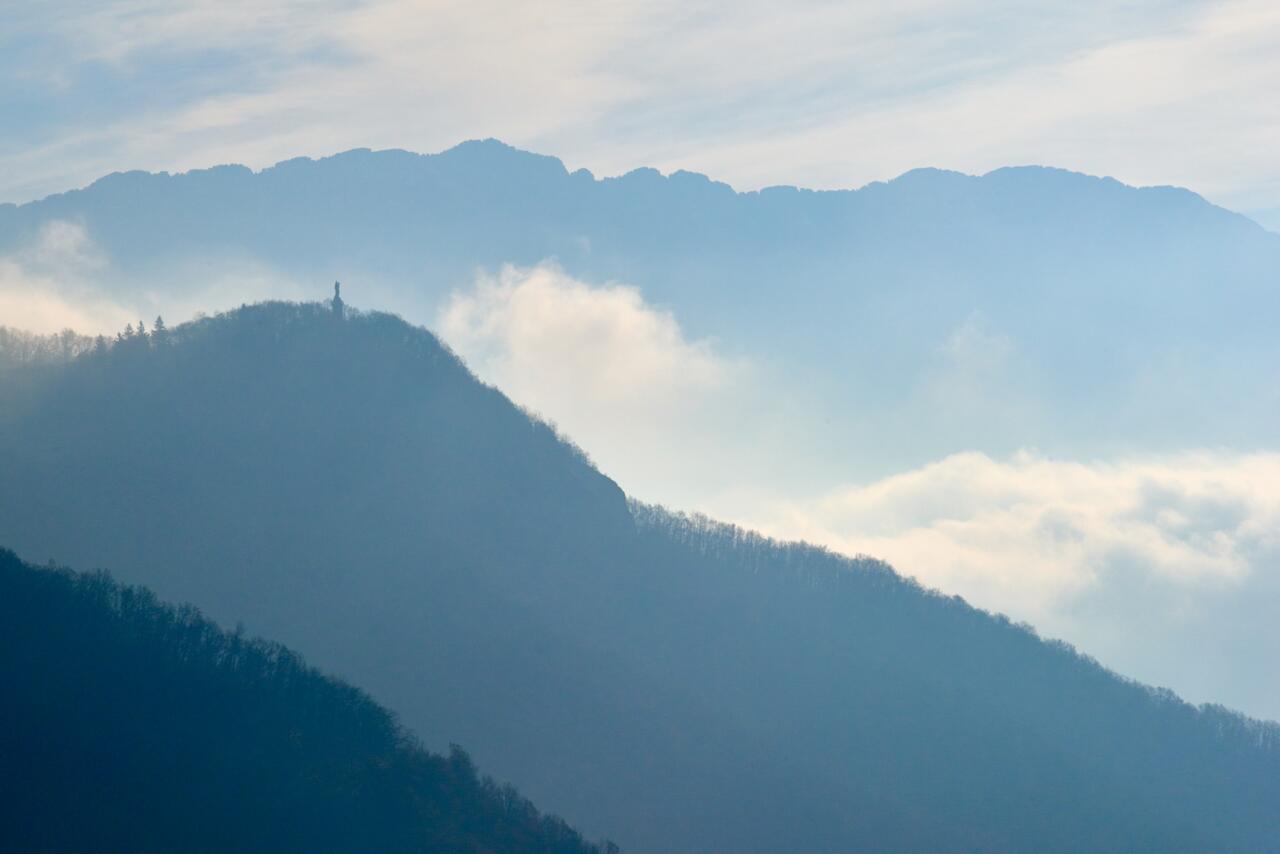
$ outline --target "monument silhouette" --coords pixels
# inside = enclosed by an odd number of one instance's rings
[[[334,315],[340,318],[345,316],[345,304],[340,295],[340,282],[335,281],[334,286],[334,294],[331,302]]]

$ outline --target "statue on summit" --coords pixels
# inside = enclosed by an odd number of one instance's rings
[[[340,318],[344,317],[345,309],[345,304],[341,298],[340,293],[340,282],[335,281],[334,286],[334,295],[331,302],[334,315]]]

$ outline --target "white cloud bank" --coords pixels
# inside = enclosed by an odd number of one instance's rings
[[[554,266],[544,265],[530,269],[505,268],[496,276],[482,276],[470,293],[455,293],[441,314],[441,330],[460,350],[484,365],[487,372],[518,396],[528,395],[553,404],[588,399],[631,418],[655,408],[665,409],[695,395],[725,386],[733,368],[713,352],[709,343],[686,341],[673,315],[647,306],[636,288],[617,283],[595,288],[572,278]]]
[[[484,380],[499,387],[517,402],[549,418],[588,450],[605,471],[633,489],[679,490],[724,462],[728,444],[717,438],[739,408],[752,374],[748,365],[718,353],[710,341],[688,341],[672,314],[648,305],[635,287],[615,283],[595,287],[572,278],[551,263],[531,268],[506,267],[495,275],[481,275],[470,289],[455,292],[439,313],[435,328]]]
[[[1106,585],[1112,572],[1139,573],[1145,583],[1213,592],[1249,583],[1259,558],[1280,550],[1280,454],[1239,455],[1200,453],[1155,460],[1086,463],[1046,459],[1026,452],[1003,462],[979,453],[961,453],[918,469],[805,501],[782,503],[754,525],[781,535],[820,542],[850,553],[868,553],[890,560],[928,584],[1010,612],[1046,618],[1071,608],[1072,603]]]
[[[960,453],[915,470],[806,499],[774,500],[728,511],[736,520],[780,537],[805,539],[845,553],[863,553],[882,558],[926,584],[1034,624],[1043,634],[1065,638],[1127,675],[1174,688],[1195,701],[1220,701],[1259,715],[1280,719],[1280,688],[1272,677],[1280,654],[1280,622],[1274,619],[1280,600],[1280,453],[1196,452],[1156,459],[1083,462],[1049,459],[1026,452],[1002,461],[977,453]]]

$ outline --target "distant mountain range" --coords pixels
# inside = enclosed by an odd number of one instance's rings
[[[224,275],[252,270],[266,282],[354,281],[361,300],[429,319],[450,290],[468,287],[476,270],[554,260],[568,273],[596,284],[616,280],[636,284],[650,303],[670,308],[692,337],[713,339],[729,355],[756,358],[811,389],[851,446],[837,464],[851,471],[890,470],[960,449],[1004,453],[1030,444],[1050,453],[1078,454],[1137,448],[1146,452],[1200,446],[1257,447],[1280,430],[1280,397],[1273,367],[1280,362],[1280,237],[1183,189],[1128,187],[1115,181],[1040,167],[1006,168],[978,177],[926,168],[857,190],[818,192],[782,186],[744,194],[697,174],[642,169],[607,179],[489,140],[465,143],[438,155],[358,150],[318,160],[295,159],[258,172],[231,165],[177,175],[132,172],[107,176],[89,187],[20,206],[0,206],[0,254],[29,245],[52,220],[81,224],[104,260],[93,278],[121,298],[185,293],[226,286]],[[1004,354],[1003,372],[979,378],[993,397],[1017,403],[962,412],[922,398],[930,382],[948,382],[945,363],[957,335],[976,328]]]
[[[757,851],[1280,851],[1280,730],[1215,707],[1196,707],[1123,678],[1022,626],[917,586],[874,560],[852,560],[632,502],[573,446],[475,378],[431,334],[384,313],[336,315],[326,305],[270,303],[119,341],[66,362],[36,358],[0,371],[0,540],[28,560],[110,567],[124,582],[148,584],[166,599],[192,602],[225,626],[241,622],[366,689],[432,745],[463,743],[484,767],[593,836],[609,836],[631,852]],[[298,163],[267,178],[232,171],[225,178],[249,186],[315,167]],[[1187,201],[1230,233],[1253,234],[1248,224]],[[120,178],[144,187],[224,179],[215,173],[178,179]],[[653,180],[660,187],[688,186],[747,204],[692,179]],[[561,176],[605,192],[622,185]],[[505,150],[482,145],[472,155],[515,157]],[[351,155],[347,164],[380,162],[370,155]],[[554,178],[554,162],[533,160]],[[1100,183],[1099,193],[1131,193]]]

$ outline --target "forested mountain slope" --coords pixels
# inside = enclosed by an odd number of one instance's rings
[[[0,774],[0,850],[11,852],[419,852],[577,854],[599,851],[557,818],[542,816],[512,788],[479,778],[468,756],[456,747],[448,757],[425,752],[365,693],[310,669],[288,648],[220,630],[192,608],[165,606],[144,588],[121,586],[107,576],[33,567],[0,548]]]
[[[431,744],[464,743],[482,765],[593,835],[608,835],[630,851],[1264,851],[1280,849],[1280,756],[1276,728],[1132,683],[1022,627],[921,588],[879,563],[782,543],[632,503],[573,447],[473,378],[429,333],[381,313],[336,316],[324,305],[263,304],[120,343],[62,365],[34,365],[0,374],[0,538],[28,559],[106,566],[169,597],[192,601],[225,625],[241,621],[367,689]]]

